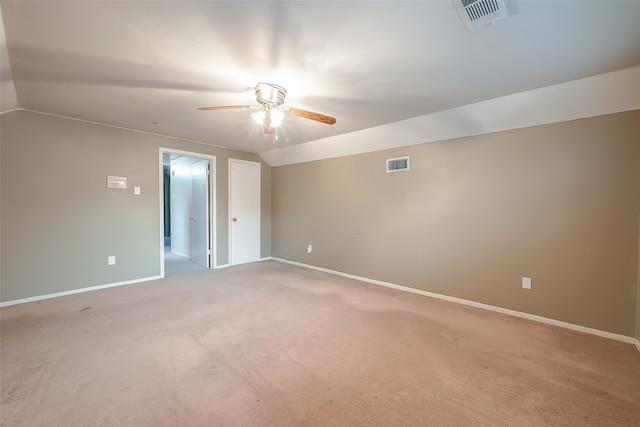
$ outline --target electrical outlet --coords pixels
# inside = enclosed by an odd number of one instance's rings
[[[310,254],[312,253],[312,246],[310,243],[307,248],[307,253]]]
[[[114,256],[109,256],[108,259],[108,265],[115,265],[116,263],[116,257]]]
[[[532,283],[532,279],[528,277],[522,277],[522,288],[525,289],[531,289]]]

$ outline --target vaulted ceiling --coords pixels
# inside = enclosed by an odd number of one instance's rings
[[[640,1],[507,1],[508,17],[472,33],[467,31],[451,0],[434,1],[219,1],[197,2],[116,1],[66,2],[8,1],[0,3],[4,28],[1,50],[2,110],[20,108],[260,153],[335,138],[510,95],[526,92],[640,65]],[[336,117],[337,123],[332,126],[288,115],[276,135],[264,135],[247,110],[198,111],[196,107],[224,105],[257,105],[253,87],[261,81],[282,84],[288,92],[285,104]]]

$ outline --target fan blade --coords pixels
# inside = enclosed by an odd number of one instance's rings
[[[332,117],[317,113],[295,108],[289,108],[286,112],[291,115],[313,120],[323,123],[327,124],[332,125],[336,123],[336,119]]]
[[[214,107],[199,107],[198,110],[222,110],[241,109],[249,109],[252,107],[248,106],[218,106]]]

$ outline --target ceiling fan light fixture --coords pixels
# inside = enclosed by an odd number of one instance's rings
[[[289,115],[300,117],[331,125],[336,124],[336,119],[332,117],[309,111],[296,108],[287,108],[281,107],[286,96],[286,90],[281,86],[269,83],[258,83],[255,88],[256,98],[261,107],[252,107],[248,105],[239,105],[208,107],[199,107],[198,110],[219,110],[242,109],[250,109],[255,111],[252,115],[253,120],[262,126],[265,134],[276,134],[275,128],[281,125],[285,113]]]
[[[270,109],[271,122],[271,126],[274,127],[281,126],[284,115],[282,111],[278,109],[272,109],[271,111]]]
[[[283,120],[284,114],[281,110],[277,109],[270,109],[269,113],[271,120],[271,127],[277,127],[281,125]],[[252,117],[255,122],[261,125],[264,123],[264,119],[267,113],[263,110],[260,110],[252,114]]]
[[[262,110],[260,110],[252,114],[252,117],[255,122],[261,125],[262,125],[265,116],[265,112]]]

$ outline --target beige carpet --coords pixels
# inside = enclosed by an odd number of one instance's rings
[[[633,345],[605,339],[270,261],[211,271],[196,272],[155,281],[3,308],[1,312],[1,425],[6,426],[639,426],[640,417],[640,355]]]
[[[190,259],[171,252],[170,247],[165,246],[164,251],[165,277],[198,271],[203,271],[207,268],[197,264]]]

